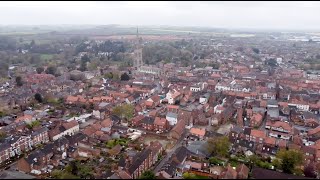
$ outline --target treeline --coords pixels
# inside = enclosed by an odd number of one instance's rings
[[[152,44],[145,46],[143,49],[143,59],[146,64],[155,64],[158,62],[163,61],[168,62],[185,61],[190,62],[193,58],[193,53],[188,50],[183,49],[179,49],[169,44]]]
[[[81,52],[90,52],[94,53],[103,52],[108,52],[111,54],[115,54],[122,52],[120,53],[124,53],[127,49],[124,44],[123,42],[116,41],[112,41],[108,40],[103,43],[99,44],[93,42],[89,43],[82,42],[78,44],[75,48],[75,54],[77,54]]]
[[[0,36],[0,51],[15,51],[17,48],[17,44],[16,40],[8,36]]]

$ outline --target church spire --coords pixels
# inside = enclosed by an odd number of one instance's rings
[[[137,27],[136,36],[139,41],[139,30],[137,25]]]

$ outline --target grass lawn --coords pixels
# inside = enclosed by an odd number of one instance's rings
[[[194,179],[209,179],[211,178],[204,176],[196,175],[195,174]]]
[[[122,146],[126,146],[128,144],[129,140],[127,139],[122,138],[120,139],[115,139],[109,140],[106,144],[107,148],[111,148],[110,149],[117,145],[118,144],[120,144]]]
[[[49,60],[53,58],[53,55],[49,54],[41,54],[40,56],[41,60]]]

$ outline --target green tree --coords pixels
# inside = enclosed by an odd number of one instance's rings
[[[20,86],[20,88],[23,84],[22,78],[19,76],[16,77],[16,82],[17,86]]]
[[[54,66],[50,66],[46,69],[46,73],[49,74],[55,75],[57,70],[58,69]]]
[[[126,118],[127,120],[131,120],[132,116],[133,118],[134,112],[134,106],[130,104],[126,104],[118,106],[114,107],[112,111],[113,114],[118,116],[122,118]]]
[[[32,121],[31,123],[27,124],[27,127],[30,129],[34,128],[32,127],[37,127],[41,125],[40,121],[36,120],[37,121]]]
[[[228,137],[224,136],[222,137],[212,138],[208,139],[207,144],[208,142],[208,149],[211,154],[216,155],[221,157],[225,157],[229,155],[229,151],[230,143]]]
[[[113,77],[113,76],[112,72],[109,72],[105,74],[104,77],[108,79],[112,79]]]
[[[35,46],[35,41],[33,39],[30,43],[30,48],[31,48]]]
[[[7,135],[4,131],[0,131],[0,140],[4,139],[8,136]]]
[[[40,103],[44,102],[43,101],[43,99],[41,95],[42,94],[36,93],[34,97],[35,97],[36,100]]]
[[[37,67],[36,70],[38,74],[41,74],[44,70],[44,68],[42,67]]]
[[[184,173],[183,174],[183,179],[195,179],[195,174],[186,172]]]
[[[127,104],[123,105],[123,115],[127,120],[131,120],[132,117],[133,119],[134,111],[134,106],[130,104]]]
[[[275,168],[276,169],[281,169],[281,164],[280,160],[276,158],[276,160],[275,158],[272,162],[272,164]]]
[[[70,173],[71,172],[59,170],[54,170],[51,172],[51,176],[55,179],[80,179],[79,177],[75,175]]]
[[[115,73],[113,73],[113,75],[112,79],[115,80],[120,80],[120,78],[119,74]]]
[[[1,111],[0,112],[0,118],[5,116],[7,114],[5,112]]]
[[[128,81],[130,78],[128,74],[126,73],[125,73],[121,75],[121,81]]]
[[[261,51],[257,48],[252,48],[253,51],[257,54],[261,53],[259,52]]]
[[[281,150],[277,153],[276,157],[281,161],[281,166],[282,170],[286,173],[292,173],[295,171],[296,167],[297,166],[302,164],[303,160],[303,155],[300,151],[294,150]]]
[[[148,170],[144,172],[143,172],[139,179],[156,179],[156,177],[153,171]]]

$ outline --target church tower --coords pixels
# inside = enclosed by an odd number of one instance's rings
[[[142,54],[143,47],[142,46],[141,41],[139,36],[138,27],[137,28],[136,40],[134,54],[133,66],[134,68],[138,68],[142,66],[143,65]]]

